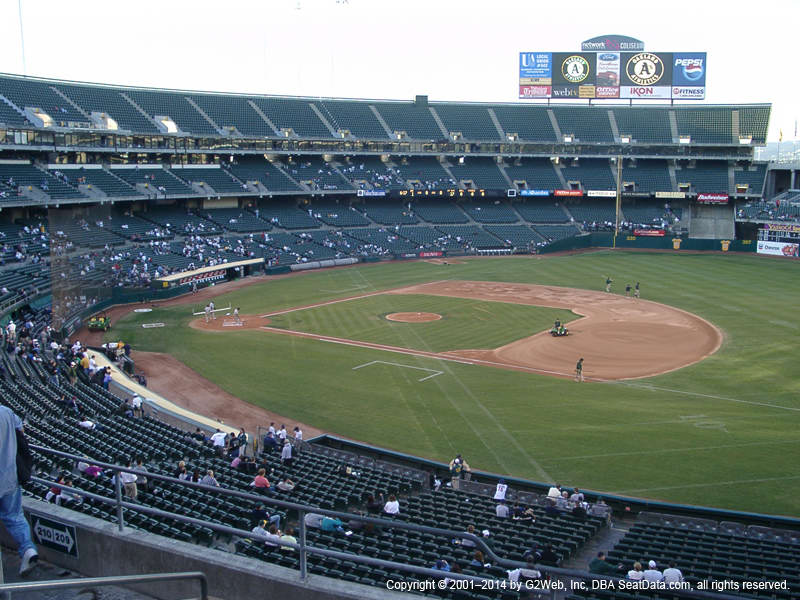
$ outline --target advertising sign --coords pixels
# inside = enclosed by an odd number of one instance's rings
[[[632,38],[626,38],[631,42],[607,43],[608,39],[597,38],[585,42],[581,52],[520,52],[519,57],[519,98],[575,98],[598,99],[608,98],[637,99],[705,99],[707,56],[705,52],[643,52],[643,44]]]
[[[557,196],[578,197],[583,196],[583,192],[580,190],[554,190],[553,195]]]
[[[727,204],[729,199],[728,194],[722,193],[701,193],[697,195],[697,199],[698,203],[707,204]]]
[[[551,195],[549,190],[523,189],[518,192],[519,196],[532,196],[534,197],[547,196]]]
[[[544,85],[549,86],[552,82],[552,54],[547,52],[520,52],[519,59],[519,71],[520,85]]]
[[[616,191],[610,190],[587,190],[587,197],[594,197],[615,198],[616,196]]]
[[[634,229],[634,236],[639,237],[665,237],[665,230],[661,229]]]
[[[685,192],[663,191],[656,191],[654,196],[658,199],[685,199]]]
[[[775,231],[786,232],[800,233],[800,225],[786,224],[770,224],[768,223],[763,225],[763,229]]]
[[[599,52],[606,51],[643,51],[645,47],[642,41],[628,36],[616,35],[602,35],[582,42],[581,47],[581,51],[595,51]]]
[[[771,255],[798,258],[800,245],[793,243],[762,241],[758,241],[757,249],[757,253]]]

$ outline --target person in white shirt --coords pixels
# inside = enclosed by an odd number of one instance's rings
[[[138,492],[136,481],[137,481],[137,477],[134,473],[124,472],[120,472],[120,480],[123,485],[125,496],[134,500],[137,498]]]
[[[303,434],[301,429],[297,426],[294,429],[294,436],[295,440],[300,441],[302,441],[303,437]]]
[[[496,507],[496,516],[500,518],[508,518],[509,514],[509,507],[505,504],[505,500],[500,500]]]
[[[551,488],[549,488],[547,496],[551,498],[556,498],[561,497],[561,490],[559,485],[558,484],[554,484]]]
[[[94,430],[96,427],[95,423],[88,419],[89,418],[85,418],[79,422],[79,426],[90,430]]]
[[[654,582],[658,582],[662,581],[664,577],[662,572],[657,569],[657,564],[654,560],[650,560],[648,564],[648,569],[644,571],[643,575],[643,579],[647,581]]]
[[[221,487],[217,481],[214,476],[214,470],[208,470],[206,475],[198,482],[204,485],[216,487]]]
[[[224,448],[227,435],[223,432],[217,429],[215,433],[210,438],[214,447],[217,448]]]
[[[394,515],[399,513],[399,502],[394,495],[390,495],[387,502],[384,504],[383,512],[390,515]]]
[[[505,479],[500,479],[497,484],[494,496],[494,500],[503,501],[506,499],[506,494],[508,487],[504,480]]]
[[[89,374],[92,375],[97,371],[97,365],[95,359],[95,355],[91,355],[91,357],[89,363]]]
[[[676,567],[674,562],[670,562],[668,568],[663,571],[663,581],[668,584],[677,584],[684,581],[684,578],[681,571]]]
[[[286,440],[283,446],[281,453],[281,460],[284,465],[288,467],[291,466],[293,460],[292,453],[292,446],[289,440]]]
[[[269,428],[268,427],[268,432],[273,434],[274,437],[276,434],[276,430],[274,424],[274,422],[271,422]]]
[[[142,403],[142,398],[138,394],[134,394],[131,400],[131,406],[134,411],[134,415],[137,416],[141,415]]]
[[[287,432],[285,427],[286,426],[282,424],[280,429],[277,433],[277,437],[279,438],[281,442],[285,441],[287,437]]]
[[[644,579],[644,574],[643,567],[641,563],[637,561],[633,564],[633,569],[629,570],[626,577],[630,580],[639,581]]]

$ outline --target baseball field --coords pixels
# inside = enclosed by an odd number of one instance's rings
[[[798,352],[800,279],[797,262],[744,255],[642,253],[599,250],[576,255],[469,259],[452,265],[421,261],[366,265],[265,279],[215,298],[216,307],[240,307],[243,327],[221,313],[210,325],[191,313],[202,311],[203,301],[156,307],[149,313],[131,313],[114,323],[106,338],[128,340],[138,352],[167,353],[238,399],[311,427],[415,455],[446,461],[461,452],[475,469],[638,497],[775,514],[800,516],[800,370]],[[570,336],[555,339],[546,333],[558,317],[570,330]],[[642,300],[625,297],[625,284],[641,282]],[[585,383],[573,381],[575,361],[585,357]],[[607,276],[614,280],[611,295],[603,292]],[[154,321],[164,327],[141,328]]]

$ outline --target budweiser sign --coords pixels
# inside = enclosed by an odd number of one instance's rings
[[[224,269],[198,274],[181,278],[178,282],[178,285],[185,285],[193,283],[202,283],[219,280],[225,278],[226,270]]]
[[[724,193],[701,193],[697,195],[697,200],[699,203],[710,204],[727,204],[729,199],[729,195]]]

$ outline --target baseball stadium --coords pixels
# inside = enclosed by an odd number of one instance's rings
[[[25,428],[16,443],[17,483],[35,549],[23,545],[6,503],[2,505],[0,593],[40,598],[279,598],[400,598],[409,594],[456,600],[746,598],[786,600],[800,596],[800,381],[797,363],[800,219],[800,164],[756,158],[768,142],[772,103],[704,103],[706,53],[645,52],[643,42],[623,36],[600,36],[574,52],[520,53],[519,102],[350,99],[188,90],[0,74],[0,402]],[[666,102],[638,100],[660,89],[648,68],[668,78]]]

